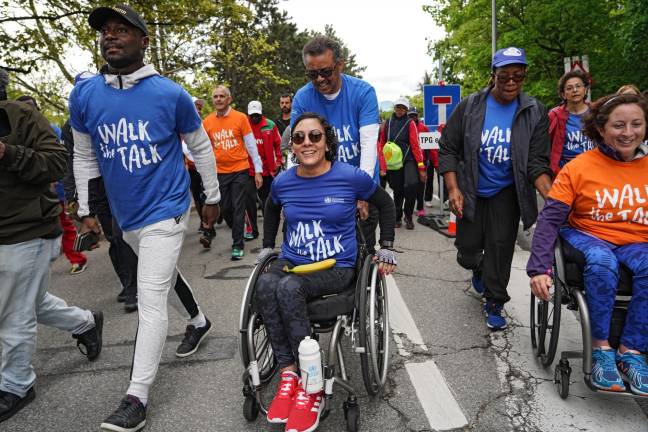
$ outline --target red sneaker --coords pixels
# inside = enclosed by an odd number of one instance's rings
[[[318,427],[320,415],[322,408],[322,400],[323,392],[319,392],[314,394],[307,394],[299,385],[285,430],[287,432],[312,432]]]
[[[294,397],[297,391],[298,383],[298,376],[295,372],[287,371],[282,373],[277,392],[269,407],[267,414],[267,420],[271,423],[287,423]]]

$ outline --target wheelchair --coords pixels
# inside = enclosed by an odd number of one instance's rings
[[[563,304],[569,310],[578,312],[582,335],[583,351],[564,351],[560,353],[560,359],[554,370],[554,382],[558,393],[563,400],[569,396],[570,377],[572,370],[568,360],[581,358],[585,384],[592,391],[610,394],[630,396],[638,398],[643,397],[631,393],[628,384],[626,392],[611,392],[599,389],[592,384],[592,339],[589,312],[585,296],[582,272],[585,266],[585,258],[583,254],[558,236],[554,250],[555,260],[553,267],[553,282],[554,292],[551,301],[540,300],[531,293],[530,315],[531,342],[536,357],[543,367],[548,368],[554,361],[557,349],[560,330],[561,312]],[[620,263],[619,280],[610,328],[609,341],[613,348],[618,349],[628,307],[632,294],[632,282],[633,276],[630,270]]]
[[[359,355],[363,381],[368,395],[375,396],[380,392],[386,382],[390,355],[389,345],[390,331],[386,285],[385,277],[378,272],[378,263],[374,262],[364,246],[358,243],[359,253],[356,265],[356,280],[342,292],[309,300],[307,305],[312,337],[319,341],[319,335],[330,333],[330,341],[323,355],[324,398],[320,421],[324,420],[330,412],[334,389],[337,385],[349,395],[343,405],[346,427],[349,432],[359,431],[359,409],[356,390],[352,386],[348,376],[341,341],[342,337],[350,337],[351,350]],[[245,371],[242,376],[244,401],[243,414],[247,421],[254,421],[260,412],[267,414],[268,405],[264,400],[263,390],[269,385],[278,368],[255,298],[255,288],[257,280],[279,256],[275,253],[257,265],[247,282],[240,311],[239,328],[239,352]]]

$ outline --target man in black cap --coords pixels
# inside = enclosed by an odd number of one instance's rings
[[[142,429],[145,424],[149,389],[156,375],[168,328],[167,305],[168,293],[178,276],[177,264],[189,218],[190,203],[188,174],[184,166],[181,139],[187,144],[203,182],[206,199],[202,214],[203,227],[210,229],[218,216],[220,196],[214,154],[191,97],[182,87],[162,76],[151,66],[144,65],[144,54],[149,45],[148,30],[142,18],[127,5],[97,8],[89,16],[89,25],[100,33],[99,42],[102,55],[107,63],[97,76],[77,83],[70,96],[69,103],[75,146],[74,169],[79,201],[78,215],[82,218],[82,231],[98,231],[98,226],[88,207],[88,180],[102,176],[112,212],[123,232],[124,239],[138,255],[138,314],[139,320],[130,385],[117,410],[100,425],[104,430],[132,432]],[[190,320],[183,342],[175,354],[185,356],[194,352],[212,326],[201,311]]]

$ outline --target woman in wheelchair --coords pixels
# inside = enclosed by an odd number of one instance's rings
[[[592,370],[591,383],[599,389],[618,392],[626,390],[622,375],[626,377],[632,393],[648,396],[648,365],[642,352],[648,351],[648,148],[647,139],[648,103],[640,96],[623,94],[606,96],[594,102],[583,124],[584,133],[596,143],[596,148],[580,155],[566,165],[556,178],[544,207],[539,216],[533,240],[531,255],[527,267],[532,292],[536,297],[547,301],[551,298],[553,250],[557,235],[585,256],[585,266],[583,276],[586,300],[591,318],[592,348]],[[633,274],[632,293],[618,351],[614,351],[608,342],[611,318],[619,276],[619,264],[625,265]]]
[[[340,292],[354,282],[357,252],[356,229],[356,200],[363,200],[374,204],[380,211],[380,248],[374,258],[379,261],[379,271],[386,275],[394,271],[396,262],[392,248],[394,237],[395,211],[393,200],[368,174],[346,163],[336,162],[337,146],[336,132],[324,118],[314,113],[304,113],[295,121],[291,138],[291,148],[299,164],[278,176],[272,184],[270,195],[265,207],[263,248],[256,262],[261,262],[273,252],[282,209],[287,229],[279,258],[272,263],[268,271],[259,277],[256,287],[256,297],[281,375],[278,390],[267,412],[268,421],[274,423],[287,423],[286,431],[311,431],[317,427],[322,406],[322,393],[308,395],[299,384],[297,354],[300,341],[312,333],[307,312],[307,300]],[[320,261],[335,258],[334,267],[308,274],[287,273],[283,269]]]

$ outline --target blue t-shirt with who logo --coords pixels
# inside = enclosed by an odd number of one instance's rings
[[[329,100],[322,95],[310,82],[298,90],[293,99],[291,117],[291,127],[293,127],[296,119],[305,112],[315,112],[323,116],[336,129],[338,140],[338,161],[344,162],[356,167],[360,167],[360,135],[359,128],[379,122],[379,112],[377,98],[375,90],[370,84],[357,78],[341,74],[342,86],[339,93],[335,99]],[[379,172],[377,160],[374,172],[374,180],[379,183]]]
[[[376,183],[363,171],[347,164],[334,162],[328,172],[316,177],[299,177],[296,166],[280,174],[272,183],[270,196],[274,203],[283,207],[287,228],[280,256],[296,265],[306,264],[332,258],[336,258],[336,267],[354,267],[357,253],[356,228],[356,200],[369,200],[377,188]]]
[[[581,114],[576,114],[570,113],[566,125],[566,133],[564,146],[559,165],[562,168],[565,164],[579,155],[594,148],[594,143],[582,131],[582,118],[585,113]]]
[[[123,231],[131,231],[163,220],[182,215],[189,207],[189,178],[185,167],[179,134],[194,132],[201,127],[201,120],[189,95],[181,86],[166,78],[156,75],[146,77],[133,87],[126,89],[115,89],[107,84],[101,74],[78,83],[70,95],[69,104],[71,126],[79,132],[89,134],[113,213]]]
[[[487,98],[486,112],[482,130],[479,160],[479,173],[477,195],[481,197],[491,197],[514,183],[511,155],[511,131],[515,114],[518,106],[517,100],[507,104],[498,103],[490,93]]]

